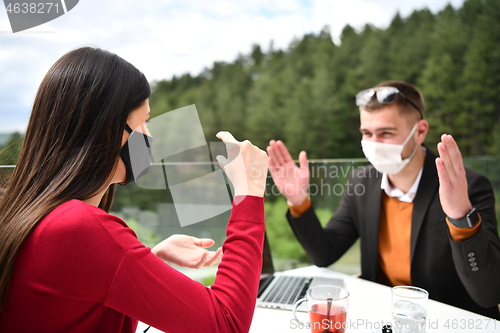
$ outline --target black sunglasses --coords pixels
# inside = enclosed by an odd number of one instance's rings
[[[367,105],[371,99],[375,96],[380,104],[390,104],[394,102],[398,94],[402,97],[416,109],[420,114],[422,119],[424,119],[422,111],[410,100],[402,93],[398,89],[394,87],[380,87],[378,88],[372,88],[360,91],[356,96],[356,106],[362,106]]]

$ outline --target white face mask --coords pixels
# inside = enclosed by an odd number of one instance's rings
[[[370,163],[374,166],[376,170],[382,173],[393,174],[399,173],[411,160],[417,151],[418,146],[417,144],[410,157],[403,160],[401,155],[405,146],[416,130],[418,123],[415,125],[406,139],[402,144],[393,144],[362,140],[361,143],[364,154]]]

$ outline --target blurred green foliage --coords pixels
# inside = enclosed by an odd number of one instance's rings
[[[150,229],[150,228],[140,225],[136,219],[130,219],[130,218],[125,221],[130,228],[136,233],[138,239],[145,245],[152,248],[161,241],[160,236]],[[110,213],[117,216],[121,217],[120,215],[112,211]]]
[[[9,137],[6,143],[2,146],[0,146],[0,165],[15,165],[17,161],[21,147],[22,147],[24,137],[20,133],[16,132],[8,136]]]
[[[0,166],[4,166],[0,170],[0,194],[3,194],[3,190],[7,187],[11,174],[12,176],[13,168],[11,167],[5,167],[6,166],[12,166],[16,164],[22,145],[24,137],[20,133],[16,133],[9,135],[5,134],[1,136],[1,138],[4,144],[0,146]]]
[[[202,279],[201,280],[200,282],[205,286],[211,286],[214,282],[216,276],[214,275],[210,275]]]
[[[305,252],[296,239],[290,227],[286,218],[286,213],[288,209],[288,206],[284,197],[280,196],[276,201],[272,202],[266,200],[265,205],[265,210],[266,232],[270,243],[271,251],[274,257],[285,259],[294,259],[299,262],[306,263],[310,262],[305,253]],[[323,208],[318,208],[314,210],[323,225],[327,223],[333,214],[333,211]]]

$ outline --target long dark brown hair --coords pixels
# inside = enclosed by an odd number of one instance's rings
[[[108,187],[117,164],[127,117],[131,111],[139,107],[151,94],[150,86],[144,75],[132,65],[113,53],[96,48],[85,47],[71,51],[59,59],[50,69],[44,78],[37,92],[21,152],[15,169],[0,203],[0,312],[4,307],[15,262],[23,243],[38,222],[52,210],[63,203],[72,199],[86,200],[94,196]],[[99,206],[109,212],[114,194],[114,184],[108,189]]]

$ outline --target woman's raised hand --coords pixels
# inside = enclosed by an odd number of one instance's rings
[[[262,197],[264,195],[268,168],[268,157],[266,152],[253,145],[250,141],[246,140],[242,142],[237,141],[230,132],[222,131],[217,133],[217,137],[225,143],[228,156],[227,159],[220,155],[216,157],[220,167],[224,170],[234,187],[234,195],[250,195]]]

